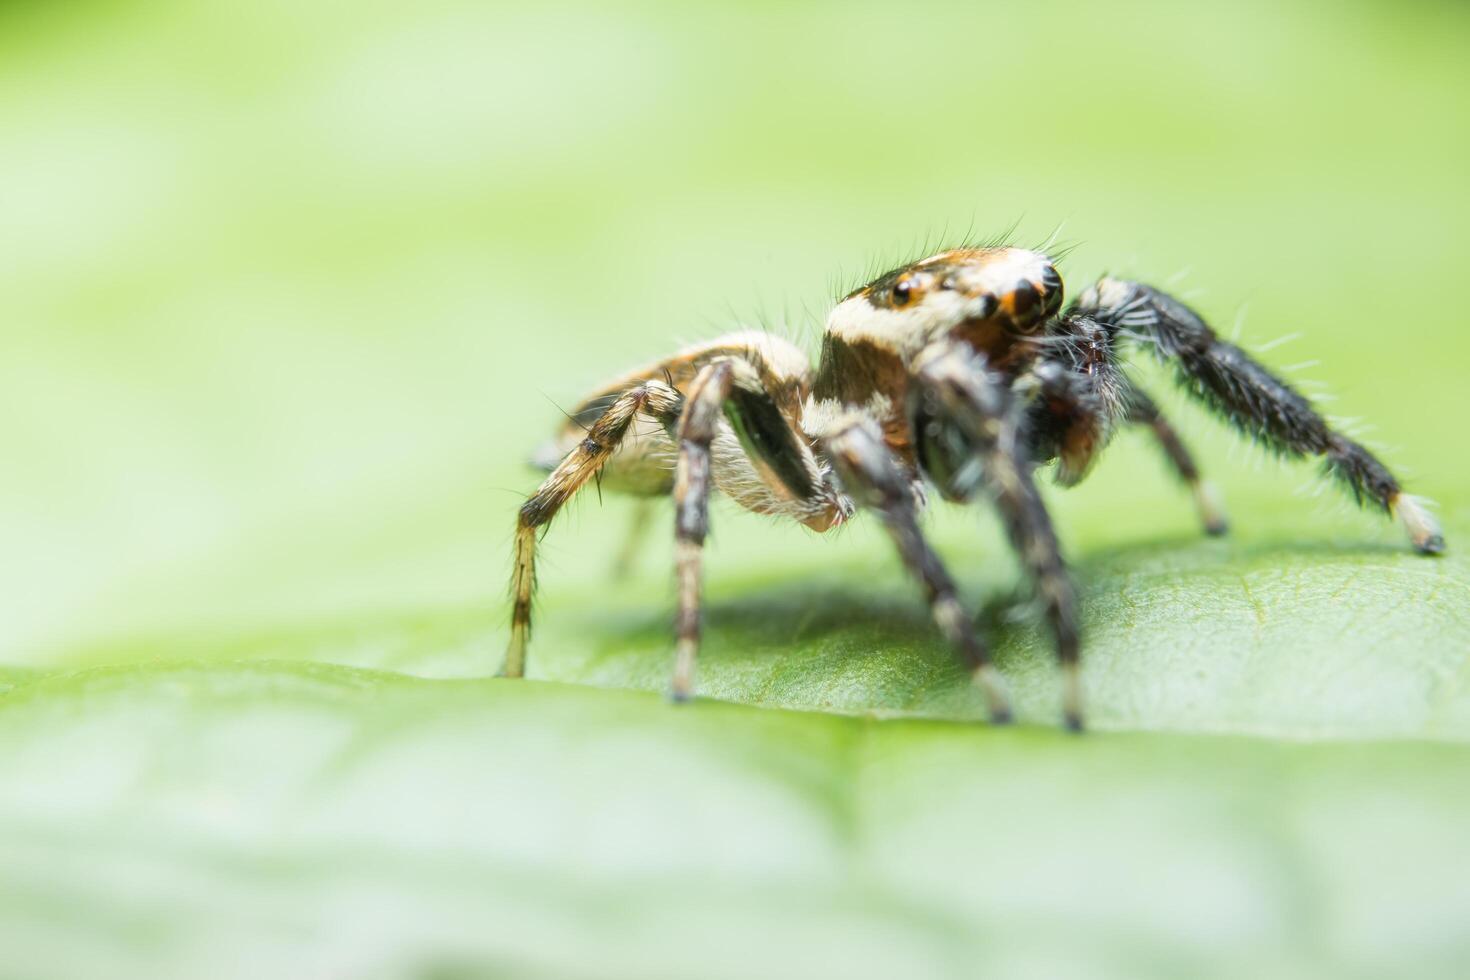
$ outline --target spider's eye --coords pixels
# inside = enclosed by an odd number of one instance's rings
[[[892,293],[895,304],[901,306],[907,304],[912,297],[913,284],[907,279],[902,279],[893,288]]]

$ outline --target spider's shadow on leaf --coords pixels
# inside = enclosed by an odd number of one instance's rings
[[[870,581],[822,579],[820,566],[765,575],[729,595],[711,595],[706,604],[704,661],[711,666],[734,654],[747,659],[774,660],[797,649],[807,652],[842,649],[852,656],[870,652],[912,651],[928,662],[952,658],[952,653],[934,630],[918,588],[904,576],[895,559],[890,567],[875,572]],[[1282,566],[1339,565],[1373,558],[1421,562],[1396,543],[1311,538],[1259,540],[1211,539],[1188,535],[1165,535],[1089,552],[1072,563],[1073,575],[1085,599],[1090,591],[1114,588],[1120,576],[1238,575],[1267,563]],[[988,586],[973,579],[962,556],[948,556],[980,633],[992,644],[997,662],[1002,668],[1024,661],[1049,659],[1028,584],[1009,554],[996,549],[967,564],[1002,565],[1012,585],[995,588],[996,575],[987,575]],[[637,648],[661,650],[667,645],[670,613],[662,604],[628,613],[598,616],[595,628],[601,634],[600,659]]]

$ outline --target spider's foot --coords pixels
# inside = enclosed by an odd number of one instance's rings
[[[511,640],[508,646],[503,664],[495,676],[515,679],[523,677],[526,657],[526,638],[524,630],[517,626],[513,626]]]
[[[1213,537],[1223,536],[1228,532],[1229,523],[1220,492],[1213,484],[1206,480],[1198,480],[1193,486],[1196,505],[1205,533]]]
[[[1080,674],[1078,665],[1075,661],[1064,664],[1063,681],[1063,710],[1064,726],[1067,731],[1080,734],[1084,729],[1081,704],[1081,693]]]
[[[694,695],[694,668],[696,649],[694,642],[686,638],[681,638],[678,644],[674,671],[668,695],[671,702],[678,704],[686,703],[692,700]]]
[[[1422,543],[1416,544],[1416,548],[1421,554],[1430,555],[1439,555],[1444,553],[1445,549],[1445,542],[1442,534],[1437,534],[1429,537]]]
[[[983,690],[986,698],[990,720],[994,725],[1004,725],[1012,722],[1013,716],[1003,679],[993,665],[987,663],[977,668],[972,675],[972,681]]]
[[[1427,508],[1425,500],[1409,494],[1399,493],[1390,502],[1390,510],[1403,527],[1416,551],[1426,555],[1438,555],[1445,551],[1445,540],[1438,523]]]

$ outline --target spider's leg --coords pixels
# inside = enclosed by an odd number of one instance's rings
[[[676,701],[687,700],[693,693],[694,669],[700,642],[703,545],[709,529],[708,501],[713,481],[722,468],[727,477],[737,472],[742,483],[759,482],[775,497],[802,503],[795,511],[805,515],[809,525],[825,530],[844,516],[843,507],[817,469],[811,449],[790,418],[784,415],[747,360],[732,357],[714,361],[701,368],[687,389],[685,406],[675,433],[678,450],[674,486],[678,607],[676,622],[676,658],[670,693]]]
[[[734,366],[731,361],[719,361],[702,368],[689,388],[687,404],[677,430],[678,453],[674,490],[676,521],[676,574],[678,594],[678,609],[676,619],[676,656],[671,688],[673,700],[682,701],[692,696],[694,668],[700,641],[702,558],[703,545],[708,532],[708,503],[711,479],[711,446],[718,430],[722,408],[733,384]]]
[[[1202,478],[1192,455],[1174,428],[1164,416],[1152,397],[1134,385],[1127,395],[1126,422],[1147,427],[1179,477],[1190,488],[1206,534],[1214,536],[1224,535],[1228,530],[1228,521],[1220,494],[1213,484]]]
[[[674,389],[660,381],[645,381],[617,397],[588,429],[584,439],[570,450],[518,512],[512,585],[514,601],[511,632],[502,673],[506,677],[523,677],[527,644],[531,627],[531,607],[535,581],[536,535],[576,493],[594,477],[627,436],[636,417],[641,414],[665,425],[671,424],[680,411],[682,396]]]
[[[623,540],[614,557],[609,569],[609,575],[615,582],[625,579],[633,572],[640,551],[647,537],[657,505],[652,497],[640,497],[635,500],[633,513],[629,519]]]
[[[1003,684],[976,632],[974,623],[959,601],[953,580],[919,529],[911,477],[897,464],[874,423],[858,420],[826,438],[824,444],[841,481],[857,502],[877,510],[905,565],[924,588],[934,620],[951,644],[960,652],[986,696],[992,722],[1007,723],[1012,716]]]
[[[1080,640],[1077,598],[1049,516],[1033,479],[1031,454],[1023,439],[1022,414],[1007,388],[989,375],[984,359],[963,343],[945,340],[929,347],[915,359],[910,411],[926,471],[952,473],[951,493],[962,496],[982,483],[996,505],[1012,543],[1034,583],[1054,639],[1057,656],[1063,670],[1063,709],[1066,726],[1074,731],[1082,728],[1081,696],[1078,663]]]
[[[1369,500],[1400,521],[1415,548],[1426,555],[1444,551],[1444,540],[1438,525],[1418,499],[1404,492],[1393,474],[1364,447],[1331,428],[1307,399],[1236,346],[1219,338],[1195,312],[1169,295],[1143,284],[1105,278],[1084,292],[1073,309],[1150,343],[1157,356],[1173,364],[1186,391],[1248,434],[1284,455],[1321,457],[1327,470],[1360,502]]]

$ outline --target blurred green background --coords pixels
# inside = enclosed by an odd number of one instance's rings
[[[1463,961],[1469,892],[1438,877],[1463,837],[1470,714],[1464,365],[1470,345],[1455,297],[1469,254],[1470,11],[1458,3],[1002,4],[263,3],[8,3],[0,7],[0,539],[0,663],[16,689],[0,700],[0,826],[7,833],[0,929],[24,975],[87,973],[98,963],[189,975],[299,974],[747,975],[843,964],[850,974],[962,973],[975,964],[1036,975],[1373,969],[1410,958],[1427,974]],[[1103,271],[1168,282],[1217,323],[1263,356],[1361,427],[1415,490],[1439,500],[1452,554],[1438,563],[1409,557],[1397,531],[1178,406],[1181,425],[1231,505],[1233,538],[1201,542],[1189,503],[1147,445],[1125,437],[1082,489],[1049,497],[1086,593],[1090,685],[1099,729],[1184,733],[1090,739],[706,705],[675,717],[652,695],[478,681],[499,666],[512,514],[536,479],[522,461],[584,390],[624,368],[742,323],[768,323],[811,345],[837,285],[934,241],[1013,226],[1024,243],[1060,232],[1072,292]],[[826,539],[723,508],[714,513],[706,693],[769,706],[968,718],[976,708],[871,521]],[[658,691],[667,672],[668,542],[656,532],[634,580],[609,588],[606,570],[631,508],[589,496],[547,538],[533,678]],[[1026,717],[1050,724],[1054,694],[1044,648],[1014,602],[1014,567],[988,514],[935,513],[930,524],[975,604],[984,608]],[[1037,830],[1120,787],[1125,791],[1063,862]],[[854,832],[860,814],[893,828],[899,799],[928,806],[911,839]],[[763,961],[732,936],[776,923],[791,954]],[[477,878],[479,845],[543,827],[540,849],[505,845]],[[1399,782],[1389,800],[1359,797],[1388,768]],[[990,772],[1003,779],[982,798],[953,790]],[[344,754],[370,769],[340,798]],[[1130,878],[1157,888],[1152,899],[1118,903]],[[973,848],[994,817],[1021,829]],[[1054,946],[1046,922],[1066,923],[1079,947]],[[1310,747],[1250,739],[1263,734],[1325,740]],[[388,820],[408,798],[427,822]],[[422,735],[418,756],[394,746],[404,730]]]

